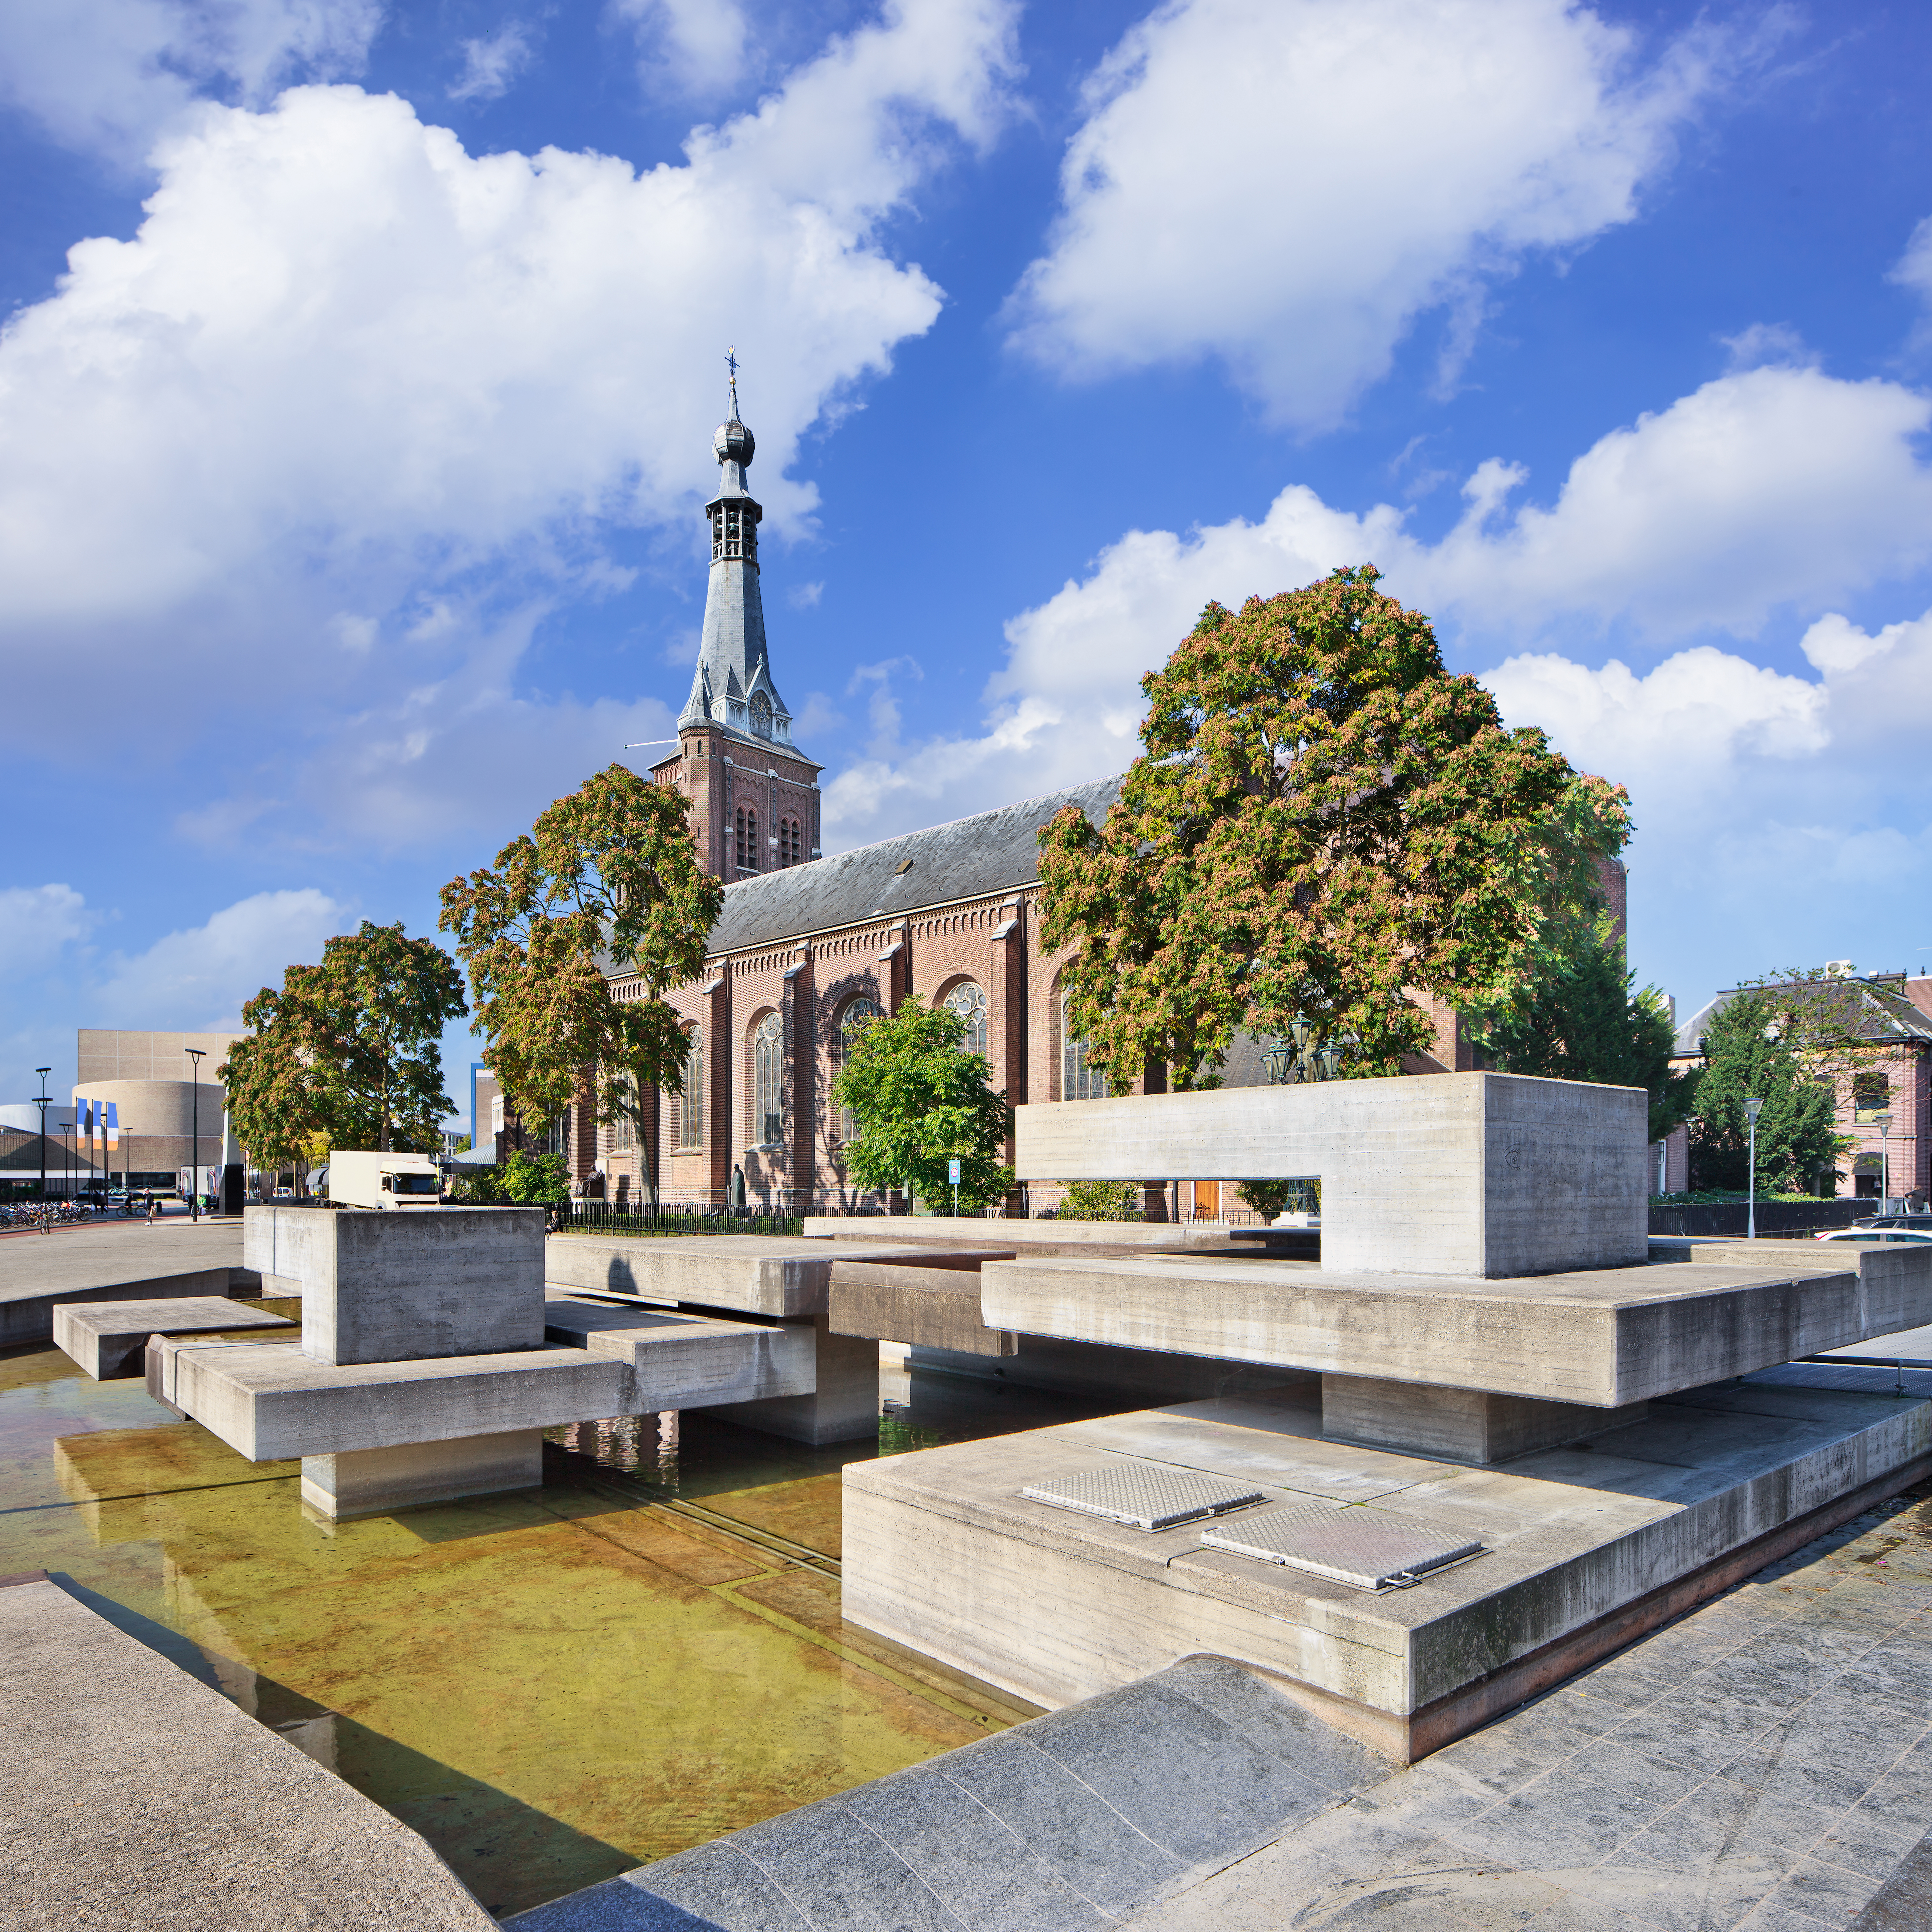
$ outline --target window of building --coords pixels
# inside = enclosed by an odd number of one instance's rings
[[[1108,1097],[1111,1089],[1106,1075],[1088,1064],[1086,1040],[1072,1032],[1067,996],[1062,994],[1060,1011],[1062,1040],[1061,1100],[1072,1101]]]
[[[770,1012],[758,1022],[753,1035],[752,1063],[753,1126],[758,1145],[776,1146],[782,1143],[783,1023],[779,1012]]]
[[[621,1112],[609,1123],[608,1148],[612,1153],[634,1151],[637,1140],[637,1126],[634,1114]],[[627,1106],[634,1106],[634,1083],[627,1077],[623,1084],[622,1103]]]
[[[782,818],[779,828],[779,854],[781,866],[788,867],[799,864],[802,858],[802,825],[796,817],[788,814]]]
[[[758,817],[755,808],[740,806],[736,813],[736,866],[740,871],[754,872],[758,869]]]
[[[540,1130],[526,1130],[524,1150],[532,1156],[563,1155],[568,1148],[568,1134],[571,1110],[567,1108]]]
[[[852,1040],[874,1019],[882,1016],[880,1006],[868,997],[860,995],[849,1000],[842,1010],[831,1042],[832,1071],[835,1078],[844,1066]],[[848,1108],[840,1107],[836,1126],[836,1138],[841,1142],[848,1142],[857,1137],[857,1125]]]
[[[752,728],[754,735],[767,740],[771,737],[772,729],[772,712],[770,699],[763,691],[754,693],[750,705]]]
[[[970,981],[962,983],[946,995],[942,1004],[959,1017],[965,1024],[966,1031],[964,1045],[967,1050],[986,1057],[988,1051],[989,1033],[987,1003],[984,991]]]
[[[679,1150],[701,1150],[704,1144],[704,1101],[703,1066],[703,1035],[701,1028],[694,1027],[689,1034],[688,1052],[684,1062],[682,1088],[673,1102],[674,1147]]]
[[[1883,1072],[1856,1072],[1853,1078],[1854,1118],[1857,1124],[1869,1124],[1889,1110],[1890,1090],[1888,1078]]]

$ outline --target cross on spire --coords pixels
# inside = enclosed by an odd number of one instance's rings
[[[731,417],[737,418],[739,406],[736,388],[736,378],[740,364],[734,345],[728,347],[725,357],[729,374]]]

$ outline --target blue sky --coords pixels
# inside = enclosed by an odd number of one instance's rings
[[[0,1098],[70,1074],[76,1027],[210,1025],[360,916],[434,929],[436,892],[631,741],[664,735],[689,685],[726,346],[742,358],[775,675],[826,776],[827,846],[843,847],[1119,769],[1132,756],[1138,687],[1211,596],[1232,603],[1369,560],[1505,707],[1633,794],[1632,960],[1688,1009],[1742,974],[1839,957],[1866,969],[1932,967],[1927,719],[1932,704],[1932,138],[1924,111],[1932,16],[1907,6],[1564,6],[1556,0],[1055,0],[759,5],[752,1],[18,0],[0,19],[0,632],[13,834],[0,894]]]

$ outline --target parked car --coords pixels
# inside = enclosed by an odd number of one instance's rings
[[[1932,1216],[1893,1217],[1881,1222],[1861,1222],[1850,1228],[1821,1232],[1815,1238],[1821,1241],[1932,1243]]]

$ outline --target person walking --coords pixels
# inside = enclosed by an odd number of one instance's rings
[[[152,1226],[157,1224],[159,1218],[160,1208],[158,1197],[151,1193],[148,1197],[146,1216],[148,1224]]]

